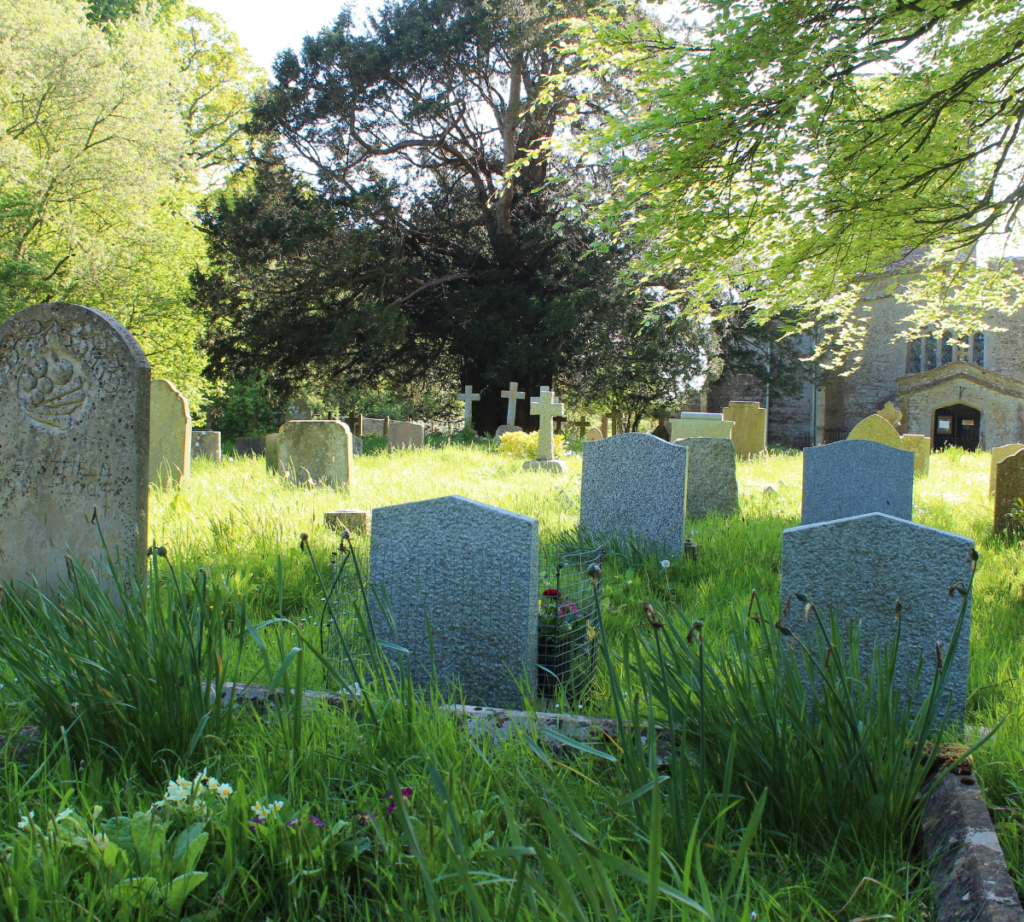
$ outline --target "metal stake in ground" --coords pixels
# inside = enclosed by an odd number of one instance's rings
[[[518,385],[515,381],[511,382],[508,390],[501,391],[501,397],[508,399],[507,425],[511,426],[515,424],[516,405],[516,401],[525,399],[525,393],[518,391]]]
[[[464,393],[458,394],[456,398],[464,403],[464,428],[471,428],[472,424],[472,402],[480,400],[480,394],[473,394],[473,389],[471,385],[467,385]]]

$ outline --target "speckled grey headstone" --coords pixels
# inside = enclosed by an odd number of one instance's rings
[[[203,458],[219,462],[222,458],[221,437],[221,432],[216,430],[210,430],[192,429],[192,459]]]
[[[687,448],[670,444],[648,433],[625,433],[608,438],[584,443],[580,525],[596,533],[619,532],[634,535],[663,546],[669,553],[681,554],[687,509],[687,471],[689,456]]]
[[[897,662],[898,684],[901,689],[917,667],[918,658],[923,655],[923,669],[917,700],[922,699],[936,671],[936,642],[947,649],[963,598],[949,589],[959,583],[966,587],[970,582],[972,539],[882,514],[874,513],[785,529],[782,536],[781,595],[783,609],[793,594],[804,593],[814,604],[827,624],[830,605],[836,613],[845,636],[845,626],[852,617],[861,623],[861,659],[864,670],[870,663],[872,645],[892,644],[896,628],[896,600],[901,602],[902,638]],[[952,696],[950,715],[962,720],[965,711],[969,665],[970,599],[968,595],[967,617],[946,691]],[[810,645],[813,641],[813,623],[804,617],[804,604],[793,600],[782,624]]]
[[[877,512],[907,520],[912,520],[914,475],[914,452],[895,448],[870,440],[854,439],[803,449],[802,525]]]
[[[739,511],[735,447],[730,437],[692,437],[677,440],[672,444],[684,445],[689,451],[688,465],[687,512],[691,518],[704,516],[709,513],[734,514]]]
[[[27,308],[0,324],[0,580],[28,580],[33,573],[42,586],[53,586],[67,571],[65,556],[70,553],[88,567],[94,559],[105,560],[100,530],[112,556],[119,554],[127,570],[143,568],[147,536],[148,470],[150,426],[150,366],[140,346],[121,324],[100,312],[77,304],[51,303]]]
[[[519,708],[524,703],[518,686],[526,681],[532,698],[537,688],[538,520],[457,496],[439,498],[374,509],[370,559],[370,587],[390,604],[394,633],[376,597],[371,597],[371,614],[378,638],[395,638],[408,652],[412,679],[420,686],[430,685],[431,636],[435,671],[443,689],[458,681],[467,704]]]

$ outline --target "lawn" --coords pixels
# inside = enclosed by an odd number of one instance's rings
[[[700,557],[670,564],[619,543],[609,549],[603,584],[607,652],[583,712],[684,724],[686,744],[665,763],[647,737],[623,735],[620,744],[553,754],[526,735],[474,736],[400,676],[375,675],[358,710],[292,707],[286,697],[262,717],[207,709],[197,683],[231,679],[336,690],[338,679],[318,657],[323,591],[315,568],[327,573],[337,537],[323,525],[323,513],[457,494],[538,518],[543,545],[564,537],[578,521],[580,459],[573,456],[566,476],[522,472],[521,461],[476,444],[361,456],[350,490],[295,486],[267,473],[261,458],[195,463],[188,487],[151,494],[151,530],[159,579],[113,604],[84,577],[60,605],[27,612],[5,599],[2,627],[23,655],[8,654],[4,680],[8,723],[41,728],[30,742],[10,743],[3,767],[3,903],[8,919],[146,918],[239,919],[513,918],[606,919],[919,919],[927,916],[926,880],[903,839],[907,747],[880,747],[871,758],[821,776],[795,742],[783,759],[766,759],[764,715],[724,732],[752,699],[739,672],[715,687],[733,662],[766,662],[767,675],[784,671],[782,645],[749,624],[751,592],[769,609],[777,609],[782,530],[800,519],[800,455],[779,452],[738,464],[742,514],[688,523]],[[1018,884],[1024,884],[1021,594],[1023,557],[1017,543],[992,536],[987,455],[950,451],[933,457],[930,476],[915,485],[915,520],[974,538],[980,554],[972,613],[970,726],[1000,727],[975,758],[991,804],[1004,808],[1000,832]],[[815,737],[816,757],[847,758],[841,731]],[[859,784],[877,785],[886,807],[857,803]],[[699,620],[704,644],[686,644],[685,634]],[[644,602],[666,629],[652,632]],[[890,730],[898,706],[875,720]],[[697,678],[711,683],[705,696],[695,693]]]

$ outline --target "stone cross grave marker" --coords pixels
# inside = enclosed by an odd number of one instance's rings
[[[1024,498],[1024,449],[1006,457],[996,465],[994,520],[994,532],[999,533],[1006,531],[1017,533],[1024,532],[1024,511],[1018,502]]]
[[[899,424],[902,419],[902,412],[890,401],[884,405],[884,407],[876,413],[895,427]]]
[[[802,525],[877,512],[910,521],[913,511],[914,453],[865,439],[849,439],[803,450]]]
[[[525,399],[526,394],[519,391],[517,382],[512,381],[507,390],[501,391],[501,397],[508,399],[508,405],[506,425],[511,426],[515,425],[516,406],[516,402]]]
[[[188,401],[169,380],[162,379],[151,381],[150,419],[149,483],[163,486],[188,484],[192,452],[192,424]]]
[[[277,444],[280,468],[288,476],[293,476],[296,483],[326,483],[338,487],[351,483],[353,472],[353,449],[351,433],[346,424],[335,420],[294,420],[285,423],[280,429]]]
[[[915,704],[921,703],[937,668],[936,643],[946,651],[964,598],[949,588],[959,583],[966,587],[971,579],[973,540],[883,514],[873,513],[785,529],[783,536],[781,575],[782,624],[814,650],[814,616],[805,617],[804,604],[791,597],[798,592],[809,597],[828,628],[830,606],[835,610],[845,638],[849,620],[861,623],[861,675],[867,675],[873,647],[893,643],[896,627],[896,603],[899,599],[901,640],[897,662],[896,688],[903,689],[923,654],[923,668]],[[951,716],[962,721],[966,706],[970,634],[970,596],[965,621],[946,694],[951,693]]]
[[[580,525],[596,533],[619,532],[633,535],[664,547],[667,552],[677,555],[681,554],[687,509],[687,475],[689,452],[683,445],[672,445],[650,434],[633,432],[584,443],[583,457]]]
[[[101,535],[114,559],[119,554],[127,572],[142,573],[147,542],[150,423],[150,366],[140,346],[121,324],[99,311],[73,304],[47,303],[24,309],[0,325],[0,580],[28,581],[34,576],[42,587],[52,589],[67,575],[66,555],[71,554],[86,566],[105,558]]]
[[[464,429],[472,428],[472,403],[481,399],[481,395],[473,393],[473,389],[471,385],[467,385],[463,393],[458,394],[456,399],[464,403]]]
[[[677,440],[673,443],[688,448],[687,513],[692,518],[706,515],[713,512],[729,516],[739,511],[737,478],[736,473],[736,454],[732,440],[725,437],[693,437]]]
[[[431,683],[431,648],[436,675],[444,690],[459,681],[466,704],[513,708],[522,708],[521,682],[532,698],[536,694],[539,555],[538,520],[457,496],[450,496],[373,509],[370,558],[371,617],[377,636],[406,648],[413,682],[424,687]],[[400,656],[392,650],[393,663]]]
[[[541,388],[540,397],[530,399],[530,415],[539,415],[538,444],[536,461],[527,461],[524,465],[524,469],[544,469],[563,472],[567,469],[565,463],[554,458],[554,439],[552,422],[554,417],[564,414],[564,405],[558,401],[553,392],[548,388]]]
[[[577,427],[579,431],[579,436],[580,440],[584,440],[590,425],[590,421],[584,417],[576,421],[570,421],[570,425]]]

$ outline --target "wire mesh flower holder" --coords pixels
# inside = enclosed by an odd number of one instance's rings
[[[366,593],[368,574],[369,542],[365,539],[356,539],[346,531],[342,537],[337,550],[332,553],[330,568],[330,582],[325,603],[326,612],[321,622],[321,652],[344,678],[346,687],[358,681],[357,671],[361,664],[368,664],[371,654],[366,634],[368,614],[366,610]]]
[[[601,590],[600,566],[604,555],[603,547],[566,553],[549,552],[541,559],[541,594],[538,621],[538,664],[537,691],[539,699],[554,699],[564,694],[566,701],[576,703],[584,699],[596,672],[599,649],[599,610]]]

